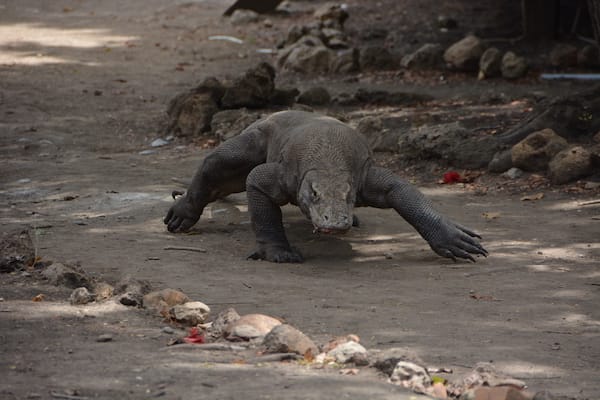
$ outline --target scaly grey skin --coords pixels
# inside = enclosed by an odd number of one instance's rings
[[[350,127],[335,119],[317,114],[298,111],[282,111],[253,123],[238,136],[221,144],[206,158],[195,175],[185,196],[179,198],[169,211],[164,220],[171,232],[186,231],[197,222],[207,204],[232,193],[247,191],[248,205],[258,248],[248,257],[276,262],[303,262],[301,254],[289,245],[283,226],[280,206],[290,203],[298,206],[311,221],[316,231],[330,233],[348,231],[356,220],[353,216],[353,207],[393,208],[416,229],[438,255],[455,259],[459,258],[475,261],[473,255],[487,256],[487,252],[479,242],[480,236],[468,229],[451,221],[435,210],[429,200],[413,186],[386,169],[374,165],[366,139]]]

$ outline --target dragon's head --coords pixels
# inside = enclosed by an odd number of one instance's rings
[[[305,215],[310,218],[316,231],[323,233],[341,233],[345,232],[351,228],[353,221],[353,209],[355,201],[355,194],[349,181],[342,176],[336,176],[328,172],[311,170],[307,173],[301,183],[298,195],[299,206]]]

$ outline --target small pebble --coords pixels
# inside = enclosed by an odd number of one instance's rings
[[[393,259],[393,257],[392,253],[385,253],[385,258],[388,259]]]
[[[168,326],[166,326],[162,328],[162,332],[165,333],[169,334],[173,334],[175,333],[174,329]]]
[[[506,171],[503,175],[504,176],[510,179],[516,179],[522,176],[523,175],[523,171],[521,169],[513,167]]]
[[[151,147],[159,147],[164,146],[170,143],[168,141],[161,138],[158,138],[151,142]]]
[[[30,183],[31,181],[31,179],[25,178],[21,179],[20,179],[16,182],[19,184],[23,184]]]
[[[85,221],[81,220],[75,220],[73,223],[77,225],[84,226],[88,224]]]
[[[108,342],[113,340],[113,338],[111,334],[102,334],[97,337],[96,341],[99,342],[103,343],[104,342]]]
[[[156,153],[156,151],[154,150],[144,150],[138,153],[141,155],[150,155]]]

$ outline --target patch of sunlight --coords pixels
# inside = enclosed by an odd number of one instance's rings
[[[373,235],[366,237],[365,241],[366,240],[373,241],[388,241],[396,239],[396,237],[391,235]]]
[[[378,254],[380,255],[368,256],[364,256],[354,257],[353,256],[352,261],[364,263],[365,262],[372,262],[381,261],[385,259],[385,255],[383,254]]]
[[[60,316],[78,316],[82,317],[91,316],[98,316],[127,310],[129,308],[114,301],[110,301],[99,303],[93,303],[81,306],[73,306],[66,302],[51,302],[47,301],[37,302],[19,300],[14,302],[6,298],[2,305],[2,312],[0,316],[5,316],[12,319],[13,312],[17,315],[25,316],[27,318],[46,318]]]
[[[545,248],[541,247],[536,250],[542,253],[545,257],[560,258],[571,258],[575,257],[582,258],[586,256],[580,249],[576,249],[569,247],[563,247]]]
[[[560,267],[544,264],[531,264],[526,266],[526,267],[534,272],[548,272],[561,273],[568,272],[572,269],[565,267]]]
[[[87,65],[97,65],[96,63],[70,59],[54,55],[48,54],[48,50],[53,50],[66,47],[82,49],[99,48],[125,47],[128,42],[139,40],[137,36],[112,35],[108,29],[63,29],[43,26],[32,23],[18,23],[7,25],[0,25],[0,64],[19,64],[36,65],[54,63],[77,63]]]
[[[600,207],[600,204],[592,204],[584,206],[582,203],[586,203],[586,200],[582,199],[577,199],[579,200],[564,201],[546,205],[544,208],[548,210],[579,210],[583,207],[589,208],[592,207]]]
[[[35,65],[52,64],[78,64],[88,66],[97,66],[101,64],[94,62],[77,61],[46,55],[42,53],[22,52],[0,50],[0,65],[27,65],[31,66]]]
[[[589,297],[589,293],[583,290],[571,289],[563,289],[561,290],[556,290],[552,291],[552,293],[547,295],[548,297],[567,298],[580,299],[584,299]]]
[[[548,377],[563,376],[566,372],[565,370],[553,366],[529,363],[522,361],[510,361],[505,362],[499,361],[495,361],[494,363],[497,369],[510,376],[529,377]]]
[[[589,317],[589,316],[583,314],[579,314],[571,313],[561,317],[561,320],[567,323],[572,324],[576,323],[579,324],[591,326],[600,326],[600,321],[594,320]]]

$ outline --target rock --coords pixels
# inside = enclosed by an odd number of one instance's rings
[[[312,87],[301,93],[296,102],[303,104],[311,106],[318,106],[327,105],[331,101],[331,97],[328,91],[324,87],[319,86],[315,87]]]
[[[396,67],[396,59],[386,47],[375,45],[371,45],[360,50],[359,63],[361,69],[392,69]]]
[[[574,146],[561,151],[555,155],[548,165],[549,169],[548,170],[551,181],[556,184],[562,184],[570,182],[582,177],[589,175],[593,172],[592,156],[591,152],[581,146]]]
[[[96,301],[101,301],[106,300],[112,297],[114,293],[115,288],[111,285],[107,283],[103,282],[99,282],[99,283],[94,284],[93,291]]]
[[[300,92],[297,88],[275,88],[272,95],[270,100],[270,104],[274,105],[291,106],[295,103],[296,99]]]
[[[210,312],[210,308],[205,304],[198,301],[191,302],[187,302],[183,304],[174,305],[170,310],[170,316],[176,321],[188,326],[193,326],[204,323]]]
[[[275,326],[281,325],[281,321],[269,316],[261,314],[248,314],[237,319],[230,323],[224,330],[225,336],[228,340],[248,340],[265,337]]]
[[[345,22],[349,16],[345,5],[329,4],[325,4],[320,7],[314,12],[313,16],[325,26],[332,27],[337,27],[342,29]]]
[[[482,362],[476,364],[472,371],[467,374],[462,380],[462,382],[457,383],[460,388],[475,388],[478,386],[488,386],[492,387],[497,386],[511,386],[517,389],[522,389],[526,387],[525,383],[522,381],[508,377],[497,372],[493,364]]]
[[[559,43],[552,49],[549,55],[549,61],[552,66],[564,68],[568,67],[572,67],[577,65],[578,51],[576,47],[572,45],[563,43]]]
[[[113,336],[110,334],[100,334],[96,339],[97,342],[102,342],[100,343],[109,342],[113,340]]]
[[[551,159],[559,152],[565,149],[568,145],[567,141],[550,129],[545,129],[540,131],[534,132],[518,143],[513,146],[511,150],[512,161],[513,165],[526,171],[545,171]]]
[[[294,44],[299,41],[302,37],[308,33],[308,29],[304,27],[297,25],[293,25],[288,28],[287,36],[285,40],[281,43],[281,47],[289,46]]]
[[[237,9],[230,15],[230,21],[232,25],[241,25],[256,22],[259,20],[259,14],[254,11],[246,9]]]
[[[509,150],[503,150],[496,153],[488,165],[488,171],[496,173],[501,173],[506,171],[512,167],[512,156],[510,148]]]
[[[528,67],[527,61],[524,57],[518,56],[514,53],[509,51],[510,52],[506,52],[502,58],[501,67],[502,76],[507,79],[517,79],[524,76],[526,74]]]
[[[171,307],[180,304],[184,304],[190,300],[186,294],[174,289],[167,288],[165,289],[148,293],[143,296],[143,307],[156,310],[163,315],[167,313]]]
[[[236,136],[250,125],[261,117],[261,113],[249,113],[246,108],[239,108],[241,109],[225,110],[216,113],[213,117],[211,123],[211,129],[213,134],[221,141],[225,141]]]
[[[484,51],[479,61],[479,66],[480,74],[482,74],[483,78],[490,78],[500,76],[501,72],[502,57],[502,53],[498,48],[492,47]]]
[[[348,341],[337,346],[328,352],[327,355],[332,358],[339,363],[344,363],[351,362],[355,357],[359,360],[366,360],[368,352],[363,346],[358,343],[354,341]]]
[[[482,386],[475,389],[474,394],[473,400],[530,400],[530,397],[526,395],[521,391],[512,387],[507,386],[493,387],[486,387]]]
[[[241,317],[239,315],[234,308],[229,308],[225,310],[220,312],[212,322],[212,323],[208,329],[208,333],[211,338],[217,339],[226,335],[228,326]]]
[[[437,18],[437,24],[440,29],[445,29],[449,30],[458,28],[458,24],[457,20],[443,15],[439,15]]]
[[[313,36],[305,36],[294,44],[283,49],[277,60],[277,64],[280,68],[296,72],[308,74],[320,74],[329,72],[330,63],[335,54],[334,52],[323,45],[321,40]]]
[[[382,351],[372,350],[371,352],[374,359],[373,366],[380,371],[389,377],[390,377],[399,361],[408,361],[420,365],[424,365],[423,361],[413,349],[409,348],[390,348]]]
[[[227,8],[223,15],[228,16],[232,15],[236,10],[240,9],[244,9],[251,10],[258,13],[266,13],[275,11],[276,9],[283,0],[264,0],[256,1],[238,0]]]
[[[83,287],[78,288],[74,289],[69,298],[69,300],[71,305],[82,305],[94,301],[94,296],[89,292],[87,288]]]
[[[168,334],[174,334],[175,332],[175,331],[172,327],[166,326],[161,329],[161,332]]]
[[[325,45],[330,48],[334,49],[338,49],[347,48],[348,46],[345,41],[345,37],[342,31],[337,29],[325,28],[320,31],[321,33],[320,37],[321,37]]]
[[[221,100],[221,107],[226,109],[243,107],[254,108],[258,108],[263,107],[269,103],[275,87],[274,81],[275,77],[275,69],[269,63],[263,62],[256,67],[250,69],[241,77],[235,79],[232,85],[226,88],[223,96]]]
[[[596,45],[588,44],[578,51],[577,56],[577,64],[582,67],[587,68],[600,68],[600,47]]]
[[[388,29],[380,27],[375,26],[373,27],[368,27],[363,29],[359,32],[359,36],[362,41],[381,40],[385,39],[389,33]]]
[[[53,263],[41,272],[41,275],[52,284],[57,286],[62,285],[74,289],[80,287],[84,287],[89,288],[93,286],[92,281],[79,267],[72,266],[59,263]]]
[[[473,35],[469,35],[449,47],[444,53],[443,57],[445,61],[451,68],[466,71],[476,71],[479,65],[479,61],[484,51],[484,47],[483,44],[479,38]]]
[[[488,165],[498,149],[498,145],[493,137],[487,136],[474,136],[471,130],[466,130],[458,121],[444,124],[432,125],[425,125],[412,129],[407,133],[400,136],[398,143],[399,153],[408,159],[428,160],[427,159],[441,160],[456,168],[474,169],[483,168]]]
[[[305,355],[310,352],[313,356],[319,353],[315,343],[303,333],[290,325],[282,324],[281,325],[275,326],[265,337],[262,344],[268,353],[296,353],[301,355]]]
[[[144,295],[150,292],[151,288],[149,282],[142,280],[138,280],[130,276],[126,276],[118,283],[117,283],[115,291],[119,296],[119,302],[124,305],[135,307],[142,307]]]
[[[8,273],[19,270],[23,270],[28,266],[33,265],[35,261],[35,251],[30,234],[27,230],[19,231],[3,232],[0,242],[0,273]]]
[[[380,152],[397,152],[399,139],[403,131],[407,130],[410,126],[410,122],[399,119],[384,118],[379,116],[367,116],[358,121],[356,130],[366,137],[370,147],[373,151]]]
[[[390,382],[400,386],[414,391],[420,393],[426,393],[433,383],[430,376],[426,369],[420,365],[409,361],[399,361],[396,365],[390,377]]]
[[[338,50],[333,54],[331,54],[330,60],[329,71],[332,73],[338,73],[345,74],[358,71],[360,67],[359,61],[360,53],[358,49],[346,49],[342,50]]]
[[[402,67],[410,69],[428,69],[440,66],[442,61],[443,47],[439,44],[426,43],[414,52],[402,58],[401,63]]]
[[[215,77],[209,77],[202,82],[199,86],[187,92],[178,95],[170,101],[167,111],[169,118],[169,124],[167,130],[167,134],[173,134],[179,136],[197,136],[210,130],[210,122],[214,113],[219,110],[219,104],[225,92],[223,85]]]
[[[441,382],[434,382],[430,390],[428,392],[433,398],[438,399],[447,399],[448,397],[448,393],[445,384]]]
[[[503,176],[509,179],[516,179],[522,176],[523,175],[523,171],[521,169],[513,167],[514,168],[511,168],[505,172],[504,172]]]

